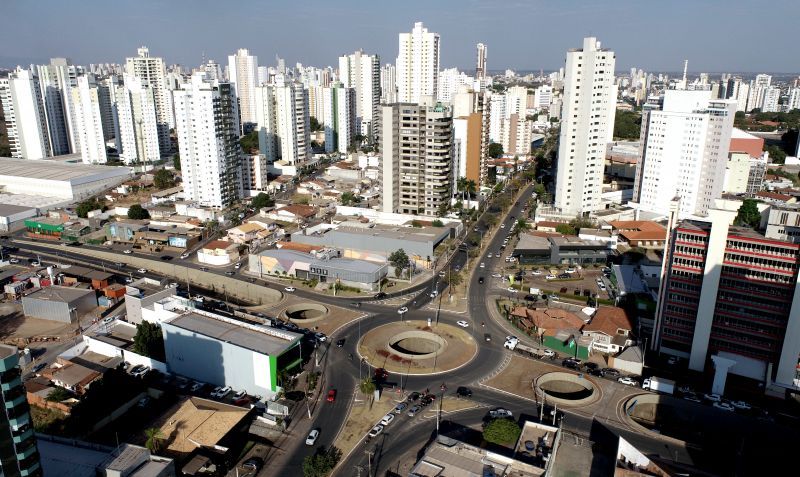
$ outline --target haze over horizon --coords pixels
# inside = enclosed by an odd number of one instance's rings
[[[415,21],[423,21],[428,29],[440,34],[442,47],[441,68],[456,67],[469,72],[474,67],[476,42],[488,44],[488,69],[553,70],[563,66],[566,49],[580,47],[584,36],[595,36],[616,53],[618,72],[634,67],[648,71],[679,72],[686,58],[691,72],[767,72],[788,73],[800,71],[800,59],[747,34],[756,25],[769,25],[769,42],[775,45],[792,45],[796,16],[775,14],[781,11],[792,11],[797,5],[787,0],[772,1],[768,9],[757,0],[738,0],[721,4],[713,0],[674,0],[667,9],[631,0],[611,1],[602,0],[588,4],[578,0],[551,1],[451,0],[431,1],[407,0],[401,12],[388,8],[386,4],[343,0],[334,5],[316,0],[297,3],[281,1],[269,4],[245,0],[231,8],[220,9],[218,3],[207,0],[148,0],[115,2],[113,9],[98,0],[70,3],[47,0],[35,2],[8,2],[4,7],[0,40],[6,47],[0,54],[0,66],[11,67],[33,63],[46,63],[52,57],[69,57],[77,64],[102,63],[123,63],[139,46],[146,45],[154,56],[189,67],[199,66],[203,56],[223,64],[239,48],[246,48],[259,57],[260,65],[273,65],[277,54],[286,60],[286,65],[302,64],[322,67],[336,64],[338,56],[360,49],[380,55],[383,63],[395,63],[398,33],[410,31]]]

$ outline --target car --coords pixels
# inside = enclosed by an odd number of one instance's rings
[[[233,267],[238,270],[239,269],[240,269],[242,265],[241,262],[239,262]]]
[[[510,256],[505,260],[507,261],[511,263],[517,262],[516,261],[517,259],[515,257],[511,256]]]
[[[318,438],[320,433],[319,429],[312,429],[309,433],[305,441],[305,445],[313,446]]]
[[[606,377],[616,377],[620,376],[620,372],[617,370],[613,368],[603,368],[601,371],[603,376]]]
[[[515,289],[517,288],[512,287],[508,287],[508,289],[507,290],[512,293],[516,293],[520,290]]]
[[[285,287],[284,290],[289,293],[295,292],[296,290],[296,288],[294,287]]]
[[[485,283],[484,282],[484,277],[482,276],[481,275],[478,279],[478,283],[481,284]]]
[[[472,395],[472,390],[468,388],[463,386],[459,386],[456,391],[456,394],[461,397],[471,397]]]
[[[489,413],[490,417],[495,418],[493,419],[502,418],[509,418],[513,417],[513,413],[510,411],[506,409],[502,408],[496,408],[498,409],[490,410]]]
[[[340,348],[344,346],[346,340],[344,338],[337,340],[336,345],[336,346]]]
[[[608,267],[603,267],[601,270],[601,272],[605,274],[606,273],[611,273],[611,269]]]
[[[237,391],[233,396],[232,399],[237,400],[244,398],[247,394],[248,393],[244,390],[239,390],[241,391]]]
[[[114,321],[117,317],[115,316],[111,316],[103,319],[102,322],[104,324],[108,324]]]
[[[413,417],[423,408],[419,405],[415,405],[410,408],[407,414],[409,417]]]
[[[572,358],[568,358],[562,361],[562,366],[566,367],[571,369],[578,370],[580,366],[580,364],[573,359]]]
[[[505,341],[508,342],[517,342],[519,341],[518,337],[517,337],[513,335],[508,335],[510,336],[506,336]]]
[[[140,267],[137,271],[138,273],[143,274],[147,273],[147,269],[141,268]]]
[[[558,275],[559,280],[560,279],[569,279],[570,277],[570,275],[566,273],[562,273]]]
[[[618,378],[618,382],[625,385],[633,386],[637,386],[637,382],[633,379],[629,377],[625,376]]]
[[[386,413],[388,414],[384,415],[380,422],[381,425],[386,426],[387,426],[392,423],[395,417],[395,415],[390,413]]]
[[[503,276],[503,275],[499,273],[496,273],[492,274],[492,277],[495,278],[502,278]]]
[[[379,293],[375,294],[373,298],[378,299],[386,297],[388,295],[384,292],[377,292]]]
[[[369,431],[368,436],[369,438],[373,438],[377,436],[383,431],[384,427],[383,425],[376,425]]]
[[[326,342],[327,340],[327,336],[324,334],[320,332],[316,332],[318,333],[314,333],[314,337],[317,341],[322,342]]]
[[[487,258],[492,258],[493,256],[493,254],[492,253],[488,253]]]
[[[132,254],[132,250],[128,249],[127,249],[122,252],[125,254]]]
[[[650,389],[651,385],[651,379],[649,378],[647,378],[643,380],[641,387],[644,389]]]
[[[479,266],[481,268],[485,268],[485,263],[483,262],[481,262]]]
[[[719,401],[721,402],[715,402],[711,405],[716,408],[726,411],[731,412],[735,410],[734,406],[729,403],[724,401]]]
[[[459,326],[465,328],[469,327],[469,323],[467,321],[463,320],[460,320],[455,323]]]
[[[189,257],[191,255],[188,253],[184,253],[180,255],[180,259],[185,259]]]
[[[225,274],[229,276],[232,276],[236,273],[233,271],[226,271]]]
[[[408,404],[400,402],[402,403],[397,404],[394,409],[393,411],[394,413],[399,415],[400,414],[407,408],[407,405]]]
[[[263,464],[263,460],[258,457],[251,457],[242,463],[241,467],[245,470],[253,472],[254,474],[259,471]]]
[[[190,392],[197,392],[201,390],[203,388],[204,384],[204,383],[196,381],[191,385],[190,390]]]
[[[485,341],[490,342],[491,340],[491,335],[489,333],[485,333],[484,336]]]
[[[43,362],[38,364],[32,368],[31,372],[35,374],[36,373],[37,373],[43,369],[47,366],[47,363]]]
[[[555,358],[556,357],[556,353],[553,351],[549,349],[544,349],[542,352],[543,357],[551,358]]]
[[[10,260],[9,258],[9,263],[14,264],[15,264],[19,263],[19,259],[15,258],[11,258]]]
[[[432,298],[436,298],[437,297],[439,293],[438,290],[433,290],[430,294],[429,296]]]
[[[147,407],[151,400],[150,396],[146,396],[142,398],[137,402],[137,407],[142,408],[143,408]]]
[[[565,271],[565,273],[570,274],[572,274],[576,273],[576,269],[572,268],[567,268]]]
[[[542,273],[541,271],[537,269],[538,270],[532,270],[530,273],[533,275],[537,275],[535,276],[542,275]]]
[[[212,399],[213,398],[222,399],[232,392],[232,388],[230,386],[226,386],[224,387],[219,387],[214,390],[211,394]]]
[[[133,278],[129,277],[125,277],[125,279],[124,279],[126,283],[132,283],[134,281]]]
[[[398,314],[403,314],[408,312],[408,307],[404,306],[397,310]]]
[[[604,291],[606,290],[606,286],[603,284],[599,284],[598,287],[599,289]]]
[[[500,228],[503,229],[505,228],[505,223],[504,223],[500,225]]]
[[[206,267],[201,267],[200,270],[205,272],[206,271],[210,270]]]
[[[35,260],[31,262],[31,265],[34,266],[39,266],[41,265],[39,261]]]
[[[556,276],[552,274],[547,274],[545,277],[546,280],[552,280],[556,279]]]
[[[337,393],[335,389],[330,389],[328,392],[326,400],[328,401],[326,402],[335,402],[336,395]]]
[[[703,398],[711,402],[721,402],[721,398],[722,399],[720,395],[715,393],[703,393]]]
[[[407,398],[408,403],[409,402],[413,402],[419,400],[419,399],[421,396],[422,395],[418,392],[411,392]]]
[[[683,399],[689,401],[699,403],[703,402],[701,400],[701,399],[697,397],[694,393],[690,393],[683,396]]]
[[[169,261],[175,258],[169,255],[164,255],[159,258],[164,261]]]
[[[731,401],[730,404],[737,409],[742,410],[751,410],[752,408],[753,407],[746,402],[742,400],[738,400],[736,401]]]
[[[439,272],[438,276],[440,277],[444,277],[446,276],[446,272],[443,270]]]

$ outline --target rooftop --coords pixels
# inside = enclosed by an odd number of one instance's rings
[[[75,288],[59,286],[52,286],[43,288],[38,291],[27,296],[25,299],[34,299],[64,303],[70,303],[79,299],[89,294],[95,294],[94,290],[79,288]]]
[[[29,207],[17,205],[10,204],[0,203],[0,216],[5,217],[16,214],[36,209],[33,207]]]
[[[4,344],[0,344],[0,359],[3,359],[13,355],[17,353],[18,351],[17,347]]]
[[[600,307],[595,314],[591,322],[584,327],[582,331],[600,332],[610,336],[614,336],[618,334],[618,330],[625,330],[629,333],[632,329],[632,324],[630,319],[624,309],[616,307]]]
[[[523,322],[527,321],[528,327],[534,326],[539,329],[547,335],[554,335],[561,330],[579,330],[585,325],[584,321],[575,314],[559,308],[551,308],[539,310],[533,310],[523,307],[517,307],[512,311],[512,315],[521,317]]]
[[[252,325],[219,316],[192,311],[178,316],[166,321],[170,325],[259,353],[271,356],[277,356],[287,349],[296,340],[302,337],[300,334],[282,330]]]
[[[189,397],[173,406],[159,418],[154,427],[160,428],[163,436],[176,436],[168,441],[167,451],[187,454],[199,447],[213,447],[245,418],[250,410],[244,408],[195,397]]]
[[[61,477],[96,477],[98,467],[108,459],[111,449],[103,446],[72,440],[60,439],[52,437],[47,439],[38,434],[37,439],[37,445],[40,457],[43,474],[48,476],[53,475]]]
[[[733,128],[731,132],[731,139],[743,139],[758,140],[762,139],[738,128]]]
[[[219,249],[221,250],[225,250],[232,246],[238,247],[238,244],[231,242],[220,240],[215,240],[208,243],[201,248],[209,250],[215,250]]]
[[[73,184],[79,184],[93,181],[105,177],[125,176],[131,174],[132,170],[127,167],[116,167],[100,165],[91,165],[80,163],[69,163],[57,160],[45,159],[35,161],[20,159],[0,158],[0,176],[32,178],[30,179],[57,181],[68,181]]]
[[[319,259],[310,254],[293,250],[265,250],[259,255],[273,258],[277,260],[289,260],[294,261],[307,262],[315,267],[326,268],[333,268],[351,271],[369,273],[374,273],[387,266],[386,264],[354,259],[344,258]]]

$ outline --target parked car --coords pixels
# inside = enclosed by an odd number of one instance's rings
[[[327,398],[327,402],[335,402],[336,395],[337,393],[335,389],[331,389],[328,391]]]
[[[413,405],[409,410],[407,414],[410,417],[414,417],[422,408],[422,407],[418,405]]]
[[[190,392],[197,392],[201,390],[203,388],[204,384],[204,383],[196,381],[191,385],[190,390]]]
[[[233,395],[232,399],[234,400],[238,400],[244,398],[247,394],[248,393],[244,390],[240,390]]]
[[[616,377],[620,376],[620,372],[617,370],[613,368],[604,368],[600,371],[602,371],[604,377]]]
[[[141,268],[140,267],[137,271],[138,273],[143,274],[147,273],[147,269]]]
[[[510,411],[506,409],[502,408],[498,408],[490,411],[489,412],[490,417],[495,418],[509,418],[513,417],[513,413]]]
[[[580,368],[580,361],[573,358],[567,358],[562,361],[562,366],[572,369],[576,370]]]
[[[144,408],[148,406],[151,400],[150,396],[145,396],[138,401],[137,406],[137,407],[142,408]]]
[[[324,342],[328,340],[327,339],[326,335],[320,332],[318,332],[314,334],[315,339],[320,342]]]
[[[456,392],[458,396],[463,397],[471,397],[472,395],[472,390],[466,387],[462,386],[458,387]]]
[[[189,257],[191,255],[188,253],[184,253],[180,255],[180,259],[185,259]]]
[[[251,471],[255,474],[259,471],[263,464],[263,459],[256,457],[251,457],[242,463],[241,467],[245,470]]]
[[[129,374],[134,377],[142,377],[146,375],[150,370],[150,368],[142,365],[137,365],[130,369]]]
[[[308,435],[305,441],[305,445],[313,446],[318,438],[320,433],[319,429],[312,429]]]
[[[122,252],[125,254],[131,254],[132,252],[132,250],[128,249],[127,249]]]
[[[569,279],[570,277],[570,275],[566,273],[562,273],[558,275],[559,280],[560,279]]]
[[[387,294],[384,292],[380,292],[374,295],[375,300],[376,299],[379,299],[385,297]]]
[[[722,397],[718,394],[714,393],[704,393],[702,397],[708,401],[717,403],[721,401]]]
[[[394,413],[399,415],[400,414],[408,407],[406,403],[400,402],[402,403],[397,404],[394,409],[393,411]]]
[[[724,401],[719,401],[721,402],[715,402],[713,403],[713,407],[717,408],[722,410],[731,412],[735,410],[734,406],[729,403]]]
[[[549,349],[546,349],[542,351],[542,355],[545,357],[550,358],[554,358],[556,357],[556,353],[553,351]]]
[[[618,380],[617,380],[619,383],[631,386],[637,386],[638,384],[635,380],[629,377],[625,376],[618,378]]]
[[[531,271],[531,274],[534,275],[539,276],[537,275],[542,275],[542,272],[540,270],[536,269]]]
[[[547,274],[545,277],[546,280],[552,280],[556,279],[556,276],[552,274]]]
[[[15,258],[11,258],[10,260],[9,258],[9,262],[12,264],[16,264],[19,263],[19,259]]]
[[[411,392],[407,398],[408,403],[409,402],[413,402],[419,400],[420,396],[421,396],[419,392]]]
[[[387,426],[392,423],[395,417],[395,415],[391,413],[387,413],[389,414],[384,415],[380,422],[381,425],[386,426]]]
[[[742,410],[751,410],[752,408],[753,407],[746,402],[742,400],[738,400],[736,401],[731,401],[730,404],[737,409]]]
[[[229,271],[231,270],[227,271],[224,273],[228,276],[232,276],[236,273],[233,271]]]
[[[220,399],[226,398],[225,397],[232,392],[232,388],[228,386],[223,386],[225,387],[219,387],[214,390],[211,394],[212,399],[213,398]]]
[[[376,425],[369,431],[368,436],[368,437],[373,438],[377,436],[383,431],[384,427],[383,425]]]

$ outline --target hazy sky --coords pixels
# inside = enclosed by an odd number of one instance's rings
[[[417,20],[441,35],[441,66],[474,70],[476,42],[488,44],[488,69],[554,69],[563,66],[566,48],[580,47],[583,36],[595,36],[616,52],[618,72],[634,66],[651,71],[679,71],[687,58],[692,72],[800,72],[797,33],[800,11],[795,0],[670,0],[657,2],[650,0],[404,0],[397,1],[317,0],[75,0],[0,0],[0,67],[44,61],[51,57],[66,56],[78,64],[111,62],[122,63],[126,56],[134,56],[138,45],[149,45],[151,54],[164,57],[167,62],[196,66],[204,55],[221,63],[238,48],[245,47],[258,56],[260,65],[274,65],[276,53],[293,66],[296,62],[319,66],[336,65],[338,55],[359,49],[381,55],[382,62],[395,62],[399,32],[410,31]]]

